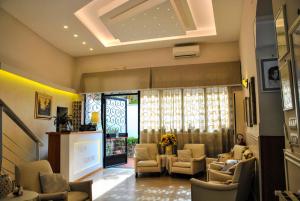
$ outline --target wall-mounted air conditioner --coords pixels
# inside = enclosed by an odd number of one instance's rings
[[[182,58],[186,58],[195,57],[199,56],[200,51],[200,47],[197,43],[197,45],[185,45],[175,46],[173,49],[173,55],[175,59]]]

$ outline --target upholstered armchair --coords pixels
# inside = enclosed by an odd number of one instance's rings
[[[206,159],[205,150],[205,145],[203,144],[185,144],[183,149],[186,150],[191,150],[192,155],[190,161],[185,161],[183,162],[178,159],[178,157],[172,157],[170,163],[170,174],[175,173],[179,173],[183,174],[194,175],[200,172],[205,170],[205,157]]]
[[[221,154],[219,155],[221,159],[222,160],[217,160],[207,164],[207,180],[210,181],[224,181],[232,179],[233,175],[233,172],[229,170],[234,170],[234,169],[236,165],[235,165],[227,170],[224,170],[226,160],[234,160],[239,161],[247,159],[253,157],[253,153],[245,146],[235,145],[231,154],[229,153]]]
[[[138,173],[160,173],[161,171],[161,160],[159,155],[158,150],[157,144],[136,144],[135,149],[134,163],[135,167],[136,177],[138,177]]]
[[[235,170],[234,175],[231,180],[223,182],[212,181],[206,182],[195,179],[191,179],[191,193],[192,201],[216,201],[220,200],[225,201],[247,201],[249,197],[251,190],[252,182],[254,177],[255,163],[255,158],[253,157],[239,162]]]
[[[62,201],[62,200],[71,201],[92,201],[92,181],[78,182],[69,182],[70,192],[62,192],[43,194],[42,192],[40,180],[40,173],[54,174],[53,173],[52,169],[48,161],[44,160],[39,160],[41,161],[37,161],[26,163],[15,167],[15,171],[16,179],[16,184],[20,185],[26,190],[30,190],[39,193],[39,201],[53,200],[53,201],[57,200]]]

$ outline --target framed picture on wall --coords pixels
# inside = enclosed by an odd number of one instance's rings
[[[289,50],[288,34],[286,13],[286,5],[283,5],[279,10],[276,15],[274,25],[275,23],[276,35],[277,45],[278,59],[281,60],[288,54]]]
[[[48,95],[42,93],[36,92],[35,97],[35,118],[40,119],[51,119],[52,101],[52,97]]]
[[[293,95],[292,80],[291,71],[290,60],[288,60],[285,64],[280,67],[279,71],[280,71],[281,89],[282,100],[283,110],[285,111],[293,109]]]
[[[252,127],[253,125],[251,121],[252,118],[251,115],[250,101],[249,97],[245,97],[244,100],[244,114],[245,122],[247,126],[248,127]]]
[[[256,100],[255,83],[255,78],[253,77],[252,76],[249,80],[249,101],[250,105],[251,119],[251,123],[252,125],[256,125],[257,123],[257,119],[256,104]]]
[[[265,92],[271,92],[280,90],[280,78],[279,71],[278,62],[277,58],[269,58],[267,59],[261,59],[260,66],[261,70],[262,86],[262,91]]]

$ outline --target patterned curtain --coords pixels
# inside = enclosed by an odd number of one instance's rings
[[[161,109],[162,129],[163,129],[167,132],[178,132],[182,130],[182,96],[181,89],[169,89],[167,90],[163,90],[162,93]]]
[[[183,102],[184,102],[183,106],[183,110],[184,116],[183,114],[184,126],[184,131],[195,130],[197,129],[201,131],[201,132],[205,130],[205,106],[204,93],[204,89],[202,88],[197,88],[193,89],[184,89],[183,92]]]
[[[223,128],[228,128],[229,126],[229,111],[228,96],[228,92],[226,87],[214,87],[212,88],[206,88],[206,101],[207,121],[207,128],[208,132],[212,132],[217,131]]]
[[[157,90],[143,90],[145,91],[141,91],[141,110],[140,114],[141,120],[141,130],[145,130],[152,131],[152,130],[157,131],[160,129],[160,108],[159,91]]]

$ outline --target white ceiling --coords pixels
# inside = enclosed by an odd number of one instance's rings
[[[31,29],[56,47],[73,56],[83,56],[126,51],[155,48],[167,47],[171,47],[178,43],[211,42],[218,42],[239,41],[240,24],[243,0],[212,0],[214,13],[215,23],[217,35],[177,39],[136,44],[126,45],[111,47],[104,47],[100,41],[84,26],[74,14],[77,11],[91,2],[91,0],[5,0],[0,0],[0,6],[9,13]],[[111,27],[111,32],[123,40],[137,40],[139,36],[133,36],[136,32],[132,31],[132,34],[122,34],[125,30],[117,28],[118,22]],[[181,29],[176,29],[172,26],[168,26],[167,30],[172,30],[171,34],[179,34]],[[166,24],[170,24],[168,19],[171,15],[166,13],[166,19],[162,21],[161,26],[166,28]],[[157,32],[147,36],[147,32],[140,31],[144,37],[154,37]],[[159,16],[164,19],[162,11]],[[63,28],[64,25],[68,25],[68,29]],[[167,3],[161,8],[168,7]],[[134,30],[134,28],[131,28],[126,31]],[[78,34],[76,38],[72,35]],[[85,46],[81,43],[85,41]],[[93,51],[88,50],[93,47]],[[196,2],[201,0],[192,0]],[[143,22],[139,19],[139,23]]]

